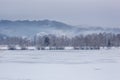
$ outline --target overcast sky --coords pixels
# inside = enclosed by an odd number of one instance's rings
[[[0,19],[15,20],[21,19],[22,20],[26,19],[33,20],[40,20],[47,19],[61,21],[70,24],[75,25],[79,25],[83,24],[88,25],[103,26],[107,26],[120,27],[120,0],[0,0]]]

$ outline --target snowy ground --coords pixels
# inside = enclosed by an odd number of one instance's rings
[[[0,51],[0,80],[120,80],[120,49],[113,49],[109,50],[64,50],[58,51],[60,50],[51,51],[47,50],[43,51],[28,51]]]

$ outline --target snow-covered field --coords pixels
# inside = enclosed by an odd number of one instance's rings
[[[0,80],[120,80],[120,49],[118,48],[115,49],[101,50],[48,50],[42,51],[34,50],[18,51],[20,50],[13,51],[5,50],[7,51],[1,50],[0,53]]]

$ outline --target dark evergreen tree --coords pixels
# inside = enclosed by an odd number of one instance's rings
[[[107,47],[111,47],[111,43],[110,39],[108,39],[107,46]]]
[[[49,46],[50,42],[49,37],[45,37],[44,41],[44,45],[47,46]]]

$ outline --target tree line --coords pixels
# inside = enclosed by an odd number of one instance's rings
[[[77,47],[114,47],[112,46],[117,47],[119,47],[120,45],[120,34],[106,33],[101,33],[97,34],[92,34],[84,35],[80,34],[82,35],[77,35],[72,37],[64,36],[66,35],[57,36],[53,34],[43,35],[44,36],[36,35],[32,38],[30,38],[30,39],[26,37],[27,38],[23,37],[25,38],[21,37],[0,37],[0,45],[4,45],[13,46],[17,45],[26,47],[27,46],[45,47],[64,47],[68,46]]]

